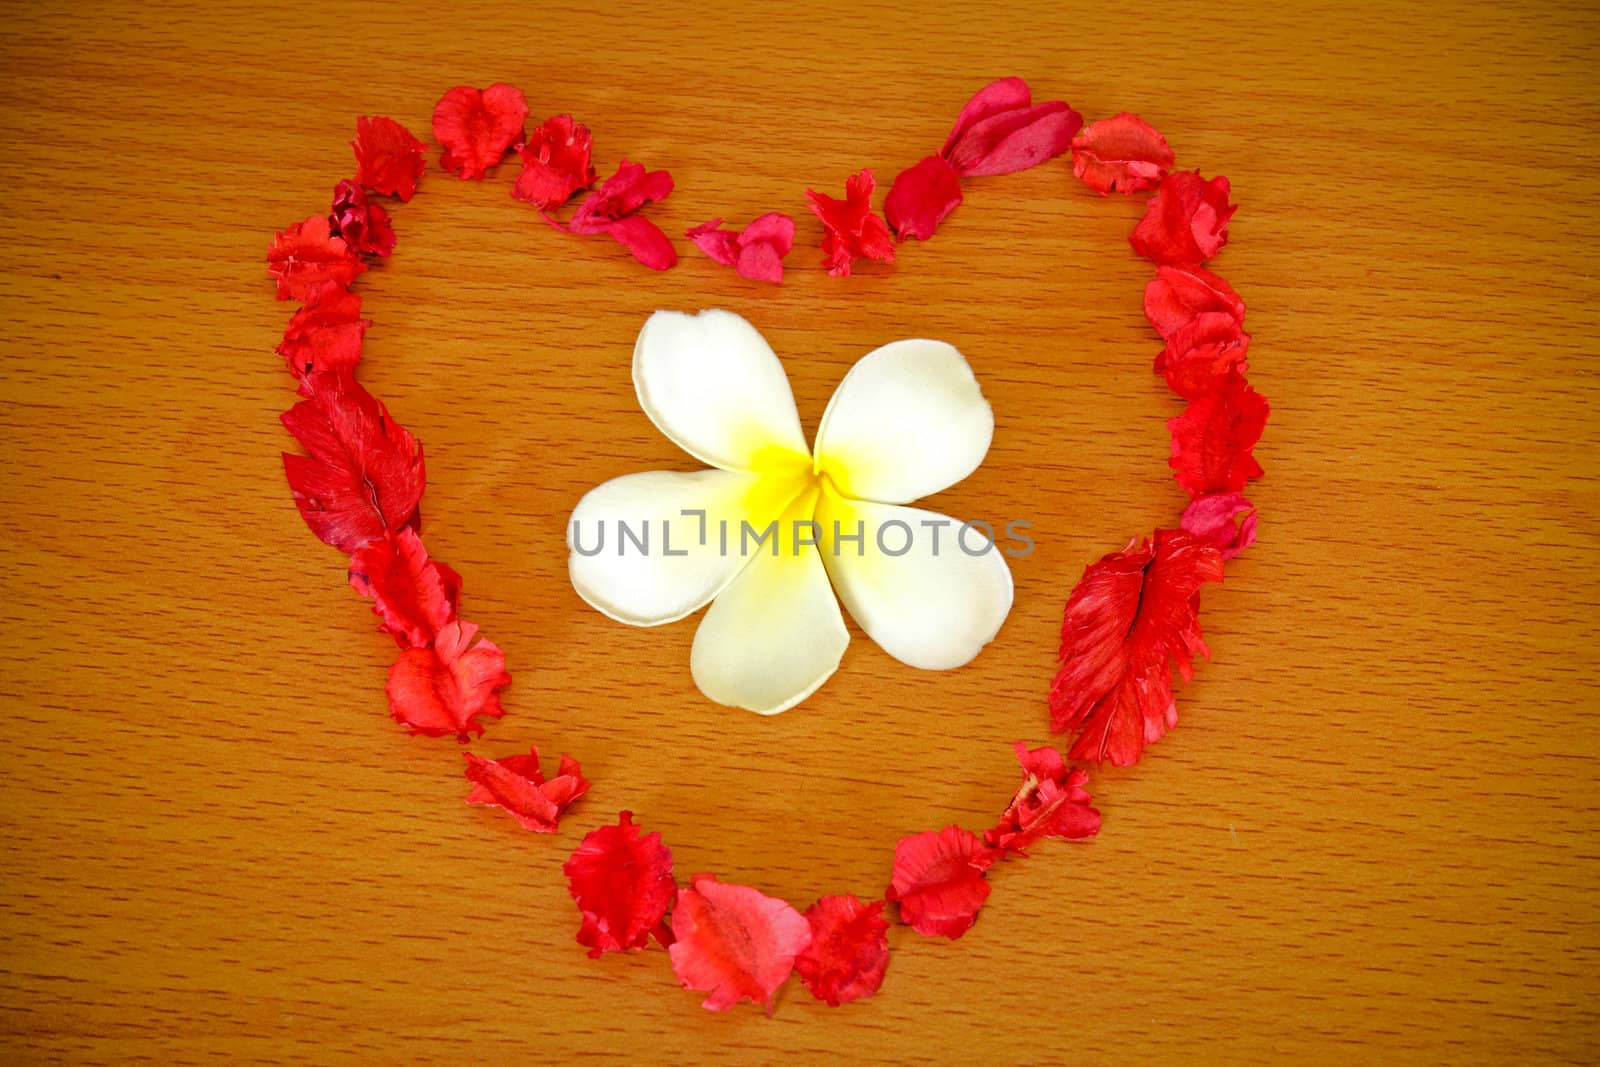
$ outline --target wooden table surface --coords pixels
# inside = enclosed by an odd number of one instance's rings
[[[1596,809],[1600,420],[1596,416],[1600,17],[1591,3],[1492,5],[1147,5],[700,6],[267,5],[8,4],[5,13],[3,351],[4,860],[0,860],[0,1054],[7,1062],[96,1061],[808,1062],[996,1063],[1587,1060],[1600,1048]],[[1140,206],[1090,195],[1062,163],[979,183],[935,240],[844,280],[825,276],[801,194],[871,165],[884,180],[938,145],[968,93],[1009,73],[1095,117],[1134,109],[1167,132],[1183,164],[1230,176],[1241,207],[1218,267],[1249,300],[1253,381],[1273,402],[1258,491],[1263,538],[1204,599],[1213,659],[1180,694],[1182,723],[1135,768],[1095,773],[1102,836],[1001,867],[977,927],[955,944],[894,928],[891,970],[876,999],[830,1010],[792,983],[770,1019],[750,1006],[712,1015],[676,983],[663,952],[586,959],[560,867],[581,835],[627,807],[673,847],[680,877],[706,870],[806,905],[820,892],[880,893],[902,833],[991,822],[1016,781],[1009,741],[1046,741],[1045,698],[1062,602],[1086,563],[1176,516],[1183,500],[1163,466],[1172,401],[1147,367],[1155,346],[1139,311],[1145,268],[1124,244]],[[563,522],[586,488],[630,470],[694,467],[639,412],[627,371],[633,337],[651,309],[713,306],[747,315],[784,356],[808,431],[853,359],[898,336],[939,336],[968,353],[997,412],[996,442],[983,468],[932,505],[957,514],[1032,519],[1038,551],[1015,564],[1017,605],[998,642],[964,670],[932,675],[898,665],[857,632],[840,673],[800,709],[769,720],[708,704],[687,674],[693,623],[629,630],[585,607],[566,580]],[[400,251],[358,283],[374,321],[361,376],[428,448],[427,543],[466,576],[465,610],[509,655],[508,712],[475,751],[573,753],[596,784],[553,838],[526,833],[496,809],[465,807],[459,745],[410,737],[387,719],[382,685],[393,648],[294,511],[278,461],[291,385],[273,350],[291,307],[273,301],[262,258],[272,231],[324,208],[360,114],[391,114],[421,133],[443,89],[498,80],[524,87],[537,118],[569,110],[593,128],[602,170],[624,156],[672,171],[678,190],[650,213],[674,234],[713,215],[796,214],[800,236],[782,289],[744,282],[689,247],[676,271],[652,274],[608,241],[560,236],[507,194],[515,167],[470,184],[431,169],[415,201],[396,208]]]

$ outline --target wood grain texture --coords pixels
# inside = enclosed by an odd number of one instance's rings
[[[1587,1061],[1600,1043],[1596,812],[1600,469],[1597,279],[1600,17],[1588,2],[1499,5],[969,5],[935,2],[912,14],[891,5],[387,5],[7,4],[2,45],[6,253],[0,265],[4,471],[0,491],[3,742],[0,1053],[9,1062],[319,1061],[907,1062]],[[1096,117],[1135,109],[1168,133],[1183,164],[1229,175],[1242,206],[1219,266],[1251,303],[1252,379],[1274,402],[1259,493],[1263,538],[1205,601],[1213,660],[1181,694],[1182,724],[1135,769],[1096,774],[1103,836],[1000,868],[980,924],[954,945],[896,930],[889,977],[878,999],[832,1011],[791,986],[775,1012],[702,1013],[658,953],[588,961],[559,869],[579,834],[627,806],[672,844],[682,876],[705,869],[805,904],[821,891],[879,892],[901,833],[991,820],[1014,783],[1010,739],[1041,740],[1060,604],[1086,562],[1176,515],[1183,500],[1162,467],[1172,402],[1150,373],[1140,267],[1123,240],[1140,208],[1088,194],[1062,164],[978,183],[935,241],[844,281],[823,275],[802,189],[836,190],[862,164],[887,178],[937,145],[969,92],[1007,73]],[[639,413],[625,369],[634,333],[652,308],[731,307],[758,323],[786,361],[808,431],[854,358],[901,335],[939,336],[968,352],[998,413],[995,446],[981,472],[933,502],[953,514],[1033,519],[1038,551],[1015,566],[1017,605],[1000,641],[965,670],[933,675],[900,667],[858,634],[838,675],[801,709],[768,721],[708,705],[687,677],[692,624],[632,631],[584,607],[565,580],[562,523],[583,490],[624,471],[692,466]],[[466,610],[510,655],[509,715],[476,750],[573,752],[597,785],[556,839],[526,834],[496,811],[466,807],[456,744],[407,738],[386,719],[381,686],[392,649],[343,582],[343,558],[307,535],[282,484],[278,414],[292,394],[273,347],[290,309],[272,300],[261,257],[272,230],[319,210],[346,175],[355,115],[388,112],[420,132],[444,87],[517,82],[541,115],[570,110],[593,127],[602,168],[624,156],[673,171],[679,191],[652,213],[669,230],[781,208],[799,216],[799,243],[782,290],[746,283],[690,250],[675,272],[650,274],[606,241],[562,237],[509,197],[510,166],[480,185],[429,172],[424,195],[395,209],[401,250],[361,281],[374,326],[362,377],[428,448],[427,543],[466,576]]]

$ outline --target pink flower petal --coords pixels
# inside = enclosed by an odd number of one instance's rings
[[[1194,498],[1184,512],[1180,524],[1183,530],[1219,549],[1224,561],[1233,558],[1256,541],[1258,518],[1254,505],[1239,492],[1218,492]],[[1242,514],[1243,518],[1236,526],[1235,522]]]
[[[680,894],[671,920],[675,941],[668,950],[674,971],[685,988],[709,992],[702,1006],[708,1010],[723,1011],[744,999],[771,1007],[773,994],[792,972],[796,957],[811,943],[811,925],[791,905],[746,886],[719,882],[710,874],[697,874]]]

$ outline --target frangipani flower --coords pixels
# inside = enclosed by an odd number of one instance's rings
[[[994,416],[962,354],[948,343],[908,339],[883,346],[859,360],[837,388],[819,424],[815,451],[808,449],[784,368],[757,330],[737,314],[714,309],[695,315],[658,311],[646,322],[635,346],[632,377],[641,406],[657,428],[692,456],[715,469],[692,472],[646,472],[615,478],[584,495],[568,526],[570,577],[579,596],[612,619],[640,627],[669,623],[711,604],[699,626],[691,652],[691,673],[700,690],[715,701],[773,715],[801,702],[835,673],[850,639],[838,602],[885,652],[911,666],[940,671],[968,663],[996,634],[1013,604],[1012,576],[993,539],[939,513],[903,506],[961,481],[981,464],[991,442]]]

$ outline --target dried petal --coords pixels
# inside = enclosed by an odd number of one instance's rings
[[[1223,492],[1204,495],[1193,499],[1184,512],[1180,524],[1183,530],[1218,549],[1224,561],[1233,558],[1256,541],[1258,518],[1253,504],[1240,493]],[[1235,521],[1242,514],[1244,518],[1235,525]]]
[[[701,1005],[708,1010],[722,1011],[745,999],[771,1007],[773,995],[793,970],[795,959],[810,944],[810,924],[791,905],[746,886],[719,882],[710,874],[696,874],[679,896],[672,920],[674,942],[668,949],[674,971],[684,987],[710,993]]]
[[[433,137],[443,148],[441,163],[445,170],[456,172],[464,179],[482,179],[487,169],[499,163],[508,149],[516,147],[524,137],[524,125],[529,110],[523,92],[511,86],[498,83],[482,90],[467,86],[458,86],[446,92],[435,107],[432,120]]]
[[[393,538],[378,538],[352,553],[348,573],[349,584],[362,596],[374,600],[373,611],[382,621],[380,629],[392,635],[401,648],[430,646],[441,628],[457,617],[461,577],[446,565],[430,559],[420,538],[412,528],[402,528]]]
[[[306,303],[330,284],[346,289],[366,267],[358,255],[341,239],[332,233],[327,217],[314,216],[277,234],[267,254],[269,273],[277,282],[277,299],[295,299]]]
[[[321,372],[349,372],[359,362],[365,333],[372,323],[360,317],[361,299],[357,294],[336,284],[329,283],[311,297],[309,302],[295,313],[285,330],[283,342],[276,349],[297,379]]]
[[[364,188],[355,181],[347,179],[337,184],[330,212],[333,231],[355,252],[385,257],[391,254],[396,244],[396,236],[387,213],[381,206],[370,202]]]
[[[537,747],[532,747],[527,755],[514,755],[495,760],[488,760],[469,753],[462,753],[467,763],[465,775],[475,786],[465,799],[467,803],[499,806],[511,813],[524,828],[535,832],[552,833],[557,830],[560,815],[579,797],[588,791],[590,784],[582,777],[579,763],[563,754],[557,776],[546,781],[540,769]]]
[[[606,952],[635,951],[644,947],[652,934],[665,945],[672,939],[662,922],[677,893],[672,874],[672,855],[657,832],[641,836],[629,810],[620,812],[618,825],[601,827],[586,836],[564,866],[570,892],[583,918],[576,940],[590,949],[589,956],[596,959]]]
[[[566,228],[572,233],[589,234],[606,232],[608,225],[637,211],[649,203],[663,199],[673,191],[674,184],[670,174],[665,170],[647,171],[643,165],[623,160],[615,173],[583,201]]]
[[[456,736],[465,743],[470,733],[483,734],[483,726],[475,721],[476,717],[498,718],[504,715],[497,692],[512,682],[504,667],[504,654],[487,638],[472,645],[478,626],[457,619],[441,627],[431,647],[403,649],[390,671],[387,690],[392,717],[415,733],[428,736]]]
[[[885,200],[885,214],[889,225],[900,240],[910,237],[924,240],[931,236],[944,218],[962,202],[962,193],[956,172],[942,156],[931,155],[899,174]]]
[[[676,265],[678,258],[676,251],[670,240],[657,224],[641,216],[628,216],[613,223],[604,231],[630,252],[636,260],[648,268],[659,271],[669,269]]]
[[[1237,319],[1227,312],[1206,312],[1198,316],[1168,339],[1168,345],[1155,357],[1154,370],[1164,375],[1171,388],[1181,396],[1191,399],[1204,395],[1220,387],[1229,373],[1243,373],[1247,368],[1249,335],[1243,332]]]
[[[425,168],[427,146],[402,125],[391,118],[362,116],[357,123],[357,137],[351,144],[357,163],[356,181],[374,193],[397,196],[401,201],[408,201],[414,193],[419,179]]]
[[[854,259],[866,258],[891,263],[895,257],[893,244],[885,222],[872,211],[870,200],[876,181],[871,169],[864,170],[846,180],[846,199],[839,200],[808,189],[806,193],[811,211],[822,221],[825,231],[822,246],[829,275],[849,276]]]
[[[1024,779],[998,824],[984,834],[985,843],[1009,854],[1021,855],[1040,838],[1084,839],[1095,835],[1100,827],[1100,815],[1090,804],[1091,796],[1085,788],[1088,773],[1078,768],[1069,768],[1057,750],[1047,746],[1029,750],[1023,742],[1015,742],[1014,747],[1023,770]]]
[[[1169,464],[1178,482],[1192,497],[1213,491],[1237,492],[1245,488],[1248,481],[1260,477],[1263,472],[1253,455],[1253,448],[1260,438],[1270,411],[1267,400],[1251,388],[1237,371],[1231,371],[1212,390],[1190,401],[1183,413],[1167,422],[1172,437]]]
[[[318,373],[303,379],[302,388],[309,396],[281,416],[282,423],[310,455],[282,454],[286,475],[303,518],[320,540],[350,553],[413,522],[425,481],[422,446],[389,416],[383,405],[345,374]]]
[[[1120,113],[1110,118],[1096,122],[1083,129],[1072,141],[1072,155],[1075,175],[1103,195],[1114,191],[1126,194],[1157,187],[1174,163],[1173,151],[1163,136],[1140,117],[1127,113]]]
[[[1000,854],[986,847],[977,835],[953,825],[946,828],[903,837],[897,844],[891,882],[885,898],[899,905],[900,919],[924,936],[941,935],[955,940],[971,927],[990,890],[984,874]]]
[[[633,214],[648,203],[663,199],[673,191],[673,181],[669,173],[663,170],[649,172],[641,165],[623,160],[616,173],[583,201],[565,228],[570,232],[580,234],[608,234],[629,250],[636,259],[651,269],[666,270],[677,264],[677,254],[670,241],[657,225],[649,220]]]
[[[1129,237],[1136,253],[1160,265],[1195,266],[1215,255],[1227,242],[1228,223],[1238,206],[1229,203],[1230,187],[1227,178],[1220,176],[1205,182],[1196,171],[1176,171],[1167,175],[1147,206],[1146,213]]]
[[[814,996],[833,1006],[874,994],[880,987],[888,964],[890,951],[886,934],[890,923],[881,916],[885,901],[877,900],[865,905],[852,895],[823,896],[804,913],[811,930],[811,944],[794,960],[795,971]]]
[[[1163,265],[1157,267],[1157,277],[1148,283],[1143,300],[1146,317],[1164,340],[1170,340],[1172,336],[1198,316],[1208,312],[1223,312],[1229,314],[1242,326],[1246,310],[1243,301],[1224,279],[1198,266],[1176,267]]]
[[[523,166],[512,191],[514,197],[531,202],[542,211],[552,210],[566,203],[575,192],[593,184],[598,176],[591,164],[592,134],[569,115],[559,115],[546,120],[531,133],[520,153]]]
[[[686,232],[686,236],[710,258],[725,265],[734,266],[740,276],[753,280],[781,283],[783,276],[782,261],[792,249],[795,229],[793,218],[781,213],[773,212],[759,216],[742,230],[722,230],[722,218],[715,218]]]
[[[960,177],[1003,175],[1027,169],[1067,152],[1082,123],[1081,115],[1059,100],[1031,106],[1031,90],[1021,78],[1006,78],[992,83],[975,94],[963,109],[941,153]]]
[[[964,106],[941,151],[942,155],[948,156],[972,127],[979,123],[1003,114],[1017,112],[1031,105],[1031,91],[1026,81],[1018,77],[1007,77],[987,84],[971,97]]]
[[[1217,549],[1180,530],[1157,530],[1153,539],[1135,540],[1122,552],[1111,553],[1087,568],[1064,607],[1059,668],[1049,693],[1053,731],[1082,730],[1070,754],[1073,759],[1106,760],[1122,766],[1137,762],[1145,745],[1160,739],[1177,718],[1171,675],[1174,663],[1185,679],[1191,678],[1194,653],[1208,654],[1197,619],[1198,592],[1203,583],[1222,580],[1223,564]]]

